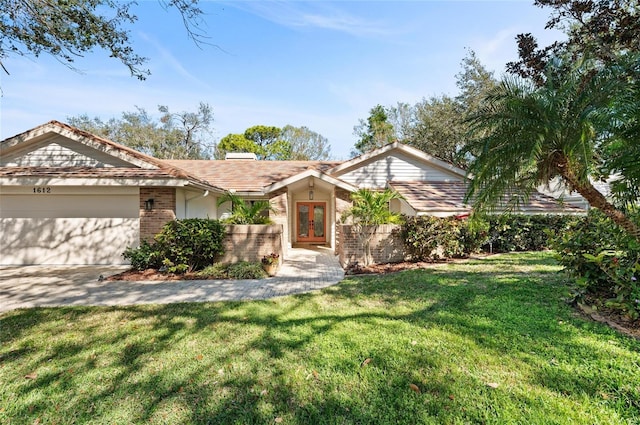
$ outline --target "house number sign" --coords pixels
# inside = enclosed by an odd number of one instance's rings
[[[33,193],[40,194],[48,194],[52,192],[51,187],[33,187]]]

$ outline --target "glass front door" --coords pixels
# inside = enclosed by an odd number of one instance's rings
[[[326,242],[325,230],[326,226],[325,212],[326,208],[326,203],[316,202],[302,202],[297,204],[297,242],[311,242],[322,243]]]

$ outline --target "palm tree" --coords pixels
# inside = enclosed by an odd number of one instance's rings
[[[470,120],[472,139],[465,150],[473,156],[468,171],[472,178],[466,200],[473,200],[474,207],[481,211],[496,208],[508,193],[522,193],[525,200],[541,185],[548,185],[555,178],[559,178],[568,188],[581,194],[591,206],[599,209],[626,231],[640,240],[640,233],[637,225],[621,210],[617,208],[596,189],[589,179],[604,162],[600,154],[604,146],[610,145],[615,136],[620,117],[616,117],[616,112],[624,110],[619,102],[625,99],[626,80],[620,67],[613,66],[597,68],[582,62],[568,72],[558,59],[547,67],[547,78],[544,86],[536,87],[532,82],[515,77],[507,77],[486,97],[484,105]],[[633,106],[637,114],[638,106],[627,102],[626,107]]]
[[[378,192],[367,189],[361,189],[351,195],[353,203],[352,207],[343,213],[342,220],[344,222],[351,219],[357,230],[360,241],[364,248],[364,258],[365,266],[369,265],[373,263],[370,244],[378,225],[385,224],[398,223],[402,220],[400,214],[391,212],[389,208],[389,202],[394,199],[400,199],[403,197],[398,193],[390,189]]]
[[[227,202],[230,202],[232,206],[231,212],[231,216],[224,221],[229,224],[269,224],[271,221],[268,216],[264,215],[265,210],[275,212],[275,210],[269,201],[263,200],[256,200],[249,203],[234,193],[230,192],[224,192],[226,193],[219,198],[217,203],[218,207]]]

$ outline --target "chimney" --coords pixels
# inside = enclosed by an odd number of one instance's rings
[[[225,160],[257,160],[257,157],[255,153],[249,152],[227,152],[225,156]]]

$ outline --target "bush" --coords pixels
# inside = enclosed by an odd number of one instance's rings
[[[606,299],[606,306],[622,311],[634,319],[640,316],[640,286],[638,280],[640,276],[640,243],[617,226],[599,210],[591,209],[587,216],[569,225],[552,239],[552,246],[556,250],[558,259],[569,275],[575,279],[576,285],[575,299],[580,300],[585,294],[595,294]],[[632,219],[640,223],[637,213]]]
[[[487,241],[482,247],[483,251],[491,253],[521,251],[538,251],[550,248],[549,235],[559,233],[570,223],[576,220],[575,216],[561,215],[535,215],[510,214],[506,215],[494,216],[486,218],[489,228]]]
[[[139,270],[144,270],[152,268],[157,269],[161,267],[163,258],[161,253],[157,249],[154,244],[151,244],[146,241],[142,241],[141,245],[137,248],[127,248],[123,254],[124,258],[130,261],[132,268]]]
[[[550,248],[549,236],[561,233],[568,224],[576,220],[574,216],[558,215],[518,215],[514,214],[466,220],[453,217],[441,218],[430,216],[408,217],[403,227],[403,235],[408,253],[413,260],[430,260],[448,258],[465,257],[478,251],[493,252],[536,251]]]
[[[244,261],[229,265],[227,269],[227,273],[229,278],[234,279],[259,279],[267,277],[266,273],[263,269],[260,263],[244,262]]]
[[[403,237],[407,251],[413,261],[424,261],[467,256],[472,253],[477,251],[486,238],[486,228],[481,224],[473,223],[469,220],[463,220],[452,217],[444,218],[429,216],[408,217],[402,228]]]
[[[162,268],[171,273],[181,273],[200,270],[213,263],[216,257],[222,254],[224,250],[222,242],[225,234],[224,226],[218,220],[204,219],[185,219],[167,222],[160,233],[155,236],[153,243],[143,242],[139,248],[128,248],[123,255],[125,259],[129,260],[133,268],[140,270],[150,268]]]
[[[230,264],[217,263],[213,265],[205,267],[203,270],[197,272],[196,274],[199,279],[261,279],[267,277],[266,273],[263,269],[260,263],[242,262]]]

